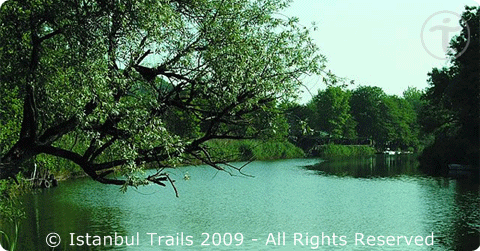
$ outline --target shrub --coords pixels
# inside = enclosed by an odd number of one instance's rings
[[[330,144],[326,145],[320,146],[319,151],[319,156],[325,158],[351,157],[360,156],[370,156],[375,154],[375,150],[373,147],[364,145],[343,145]]]
[[[305,156],[304,152],[299,148],[287,141],[273,141],[251,140],[213,140],[206,143],[206,146],[212,150],[212,157],[217,160],[236,161],[244,161],[253,159],[256,160],[271,160],[276,159],[299,158]]]

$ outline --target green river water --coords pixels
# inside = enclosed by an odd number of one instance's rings
[[[147,186],[121,193],[117,186],[99,184],[87,178],[61,182],[57,188],[39,191],[25,197],[27,219],[20,224],[19,250],[253,250],[474,250],[479,246],[480,226],[480,197],[478,184],[447,179],[428,177],[418,173],[414,156],[402,156],[392,157],[379,155],[374,157],[349,160],[325,161],[317,159],[298,159],[251,163],[242,170],[255,177],[233,176],[205,166],[192,166],[169,170],[181,195],[177,199],[171,187]],[[189,180],[182,179],[186,173],[190,176]],[[49,246],[57,243],[55,249]]]

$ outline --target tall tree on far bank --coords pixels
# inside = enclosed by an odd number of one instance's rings
[[[350,99],[350,93],[344,90],[340,87],[331,87],[331,86],[324,90],[319,90],[318,94],[313,98],[309,106],[313,112],[313,117],[311,125],[314,130],[327,132],[332,136],[338,138],[349,138],[351,139],[356,137],[355,127],[356,123],[351,114],[349,101]]]
[[[352,109],[352,115],[358,123],[357,128],[358,136],[373,139],[377,148],[382,149],[382,148],[401,149],[415,148],[418,143],[416,139],[417,135],[415,130],[416,114],[410,102],[403,98],[385,94],[381,88],[369,86],[361,86],[352,91],[352,95],[350,102]]]
[[[9,133],[2,131],[0,167],[0,179],[15,177],[21,170],[22,163],[39,155],[49,155],[68,160],[77,165],[93,179],[101,183],[121,185],[125,187],[151,183],[163,185],[170,179],[161,168],[169,167],[183,158],[193,157],[221,171],[226,167],[212,160],[204,143],[212,139],[229,139],[252,138],[267,133],[268,128],[254,125],[268,125],[276,116],[260,116],[277,112],[272,102],[290,99],[296,95],[302,74],[321,74],[324,61],[308,34],[309,30],[297,24],[297,18],[276,18],[276,13],[287,7],[289,1],[253,1],[211,0],[189,1],[142,0],[99,1],[51,0],[12,0],[4,3],[0,11],[0,94],[5,102],[21,103],[21,110],[13,106],[0,112],[9,114]],[[159,172],[150,176],[143,175],[142,166],[155,163],[159,168]],[[181,128],[171,126],[176,117],[183,124]]]
[[[445,168],[447,164],[452,163],[479,165],[479,132],[480,116],[479,112],[480,96],[479,90],[480,86],[480,7],[466,7],[460,22],[462,32],[451,40],[449,48],[450,65],[441,69],[435,68],[430,72],[428,81],[430,85],[424,97],[427,103],[421,113],[421,121],[424,132],[435,134],[435,142],[425,150],[421,158],[422,164],[435,172],[440,172],[441,168]],[[464,53],[459,55],[465,49]]]
[[[411,106],[415,111],[416,114],[418,114],[424,105],[425,101],[422,98],[424,91],[420,90],[415,87],[413,87],[409,86],[403,93],[403,97]]]
[[[350,99],[350,103],[352,115],[357,123],[357,133],[359,137],[373,139],[378,144],[385,145],[388,132],[387,132],[385,125],[386,122],[382,116],[382,103],[386,96],[387,96],[381,88],[373,86],[360,86],[354,90]]]
[[[391,149],[401,149],[405,150],[407,149],[414,150],[418,144],[418,132],[416,129],[416,114],[411,104],[405,99],[394,95],[385,97],[380,105],[381,115],[384,121],[383,126],[384,126],[383,130],[385,133],[384,137],[385,147],[389,147]]]

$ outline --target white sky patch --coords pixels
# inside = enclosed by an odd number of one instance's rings
[[[422,46],[421,34],[423,25],[429,17],[438,12],[445,11],[455,12],[460,16],[464,11],[466,6],[477,6],[480,0],[459,0],[455,1],[445,0],[423,0],[386,1],[370,0],[361,1],[353,0],[294,0],[289,8],[283,12],[286,16],[298,16],[302,25],[309,26],[312,22],[316,22],[317,30],[310,33],[312,37],[319,47],[321,53],[328,58],[327,67],[335,74],[355,81],[356,85],[350,88],[355,88],[359,85],[379,86],[388,94],[401,96],[404,90],[411,86],[421,89],[428,87],[427,74],[435,67],[440,68],[448,64],[446,60],[435,58],[430,54],[437,54],[444,58],[442,43],[442,35],[440,30],[432,31],[427,30],[425,35],[430,53]],[[441,15],[429,20],[428,29],[440,25],[458,26],[459,18],[454,15]],[[315,95],[319,89],[324,89],[325,85],[317,77],[306,77],[304,85]],[[312,97],[305,91],[301,101],[303,104]],[[450,23],[442,23],[445,18],[451,18]],[[460,34],[460,32],[452,32],[449,37]]]

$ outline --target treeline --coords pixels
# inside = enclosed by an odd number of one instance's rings
[[[478,25],[480,21],[480,7],[471,7],[467,6],[460,21],[461,33],[451,39],[447,53],[448,61],[445,67],[432,69],[428,74],[428,86],[424,91],[409,87],[401,96],[387,95],[380,87],[360,86],[353,90],[348,90],[341,87],[329,87],[321,91],[306,105],[291,104],[285,109],[290,127],[290,138],[295,142],[299,142],[308,135],[321,138],[352,139],[369,139],[378,151],[383,149],[416,151],[421,153],[419,158],[422,170],[435,175],[446,175],[449,169],[448,164],[461,164],[476,169],[480,168],[480,55],[480,30]]]
[[[372,86],[360,86],[353,90],[348,90],[342,87],[330,86],[324,90],[320,90],[306,105],[293,104],[286,108],[292,140],[300,142],[302,138],[310,135],[316,137],[318,142],[324,139],[332,139],[336,141],[343,139],[348,142],[368,142],[378,150],[389,148],[393,150],[403,150],[416,151],[420,149],[422,136],[419,124],[419,113],[426,102],[421,98],[424,92],[413,87],[408,88],[401,97],[394,95],[387,95],[381,88]]]

